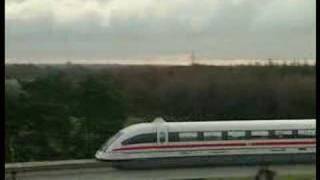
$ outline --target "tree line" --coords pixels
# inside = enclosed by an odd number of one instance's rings
[[[130,119],[136,118],[140,121],[151,121],[154,117],[161,116],[168,121],[204,121],[241,119],[245,120],[256,119],[286,119],[315,118],[315,66],[228,66],[224,67],[206,66],[176,66],[171,67],[161,66],[82,66],[76,65],[56,66],[11,65],[6,68],[5,101],[5,142],[6,162],[69,159],[92,158],[95,152],[104,141],[124,126],[131,123]]]
[[[122,128],[122,122],[125,118],[126,114],[126,105],[121,94],[117,91],[108,78],[102,78],[92,75],[78,82],[72,82],[65,78],[63,74],[50,74],[50,75],[36,79],[30,82],[11,80],[6,81],[5,102],[5,142],[6,162],[14,162],[46,160],[92,158],[94,153],[105,140]]]

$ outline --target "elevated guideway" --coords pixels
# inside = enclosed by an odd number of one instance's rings
[[[208,167],[164,169],[142,170],[120,170],[112,168],[110,163],[97,161],[95,160],[90,159],[86,160],[53,161],[43,162],[17,163],[5,164],[5,179],[8,180],[81,180],[106,180],[110,179],[115,180],[124,180],[128,179],[135,180],[151,179],[156,180],[190,179],[203,178],[229,178],[250,177],[254,178],[263,169],[267,169],[272,172],[274,172],[276,176],[290,175],[291,176],[300,175],[313,176],[315,179],[316,169],[316,164],[278,165],[265,167],[259,166],[222,167]]]

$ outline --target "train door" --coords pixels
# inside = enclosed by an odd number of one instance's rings
[[[167,144],[168,142],[168,128],[166,127],[158,127],[157,130],[157,144]]]

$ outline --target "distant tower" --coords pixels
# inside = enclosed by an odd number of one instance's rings
[[[194,65],[195,63],[196,58],[193,50],[191,53],[190,60],[191,58],[191,65]]]
[[[272,62],[273,59],[272,58],[268,58],[268,64],[269,66],[273,65],[273,60]]]

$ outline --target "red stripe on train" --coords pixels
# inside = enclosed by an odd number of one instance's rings
[[[288,142],[280,141],[275,141],[271,142],[264,142],[238,143],[229,143],[209,144],[189,144],[169,145],[141,146],[130,147],[126,147],[115,149],[113,149],[113,151],[130,150],[139,150],[156,149],[160,149],[179,148],[189,148],[208,147],[219,147],[246,146],[259,146],[278,145],[305,145],[314,144],[317,142],[315,141],[286,141]]]
[[[314,144],[317,142],[313,141],[293,141],[289,142],[260,142],[252,143],[252,145],[259,145],[257,146],[266,145],[295,145],[299,144],[297,145],[304,144],[302,145],[309,144]]]

